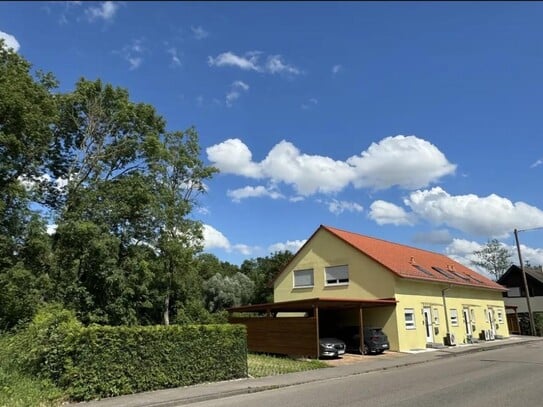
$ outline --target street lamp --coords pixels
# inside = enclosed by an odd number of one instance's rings
[[[520,230],[514,229],[514,233],[515,237],[518,254],[520,265],[521,272],[522,274],[525,292],[528,311],[529,315],[531,332],[532,336],[536,336],[535,323],[533,313],[531,307],[530,297],[529,292],[526,275],[522,259],[520,246],[518,236],[518,231],[526,231],[530,230],[543,229],[543,227],[539,227],[535,228],[527,229]]]

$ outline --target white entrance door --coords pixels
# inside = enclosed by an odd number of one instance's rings
[[[468,308],[463,308],[463,317],[465,328],[465,332],[467,336],[473,335],[472,334],[471,324],[470,317],[470,313]]]
[[[490,324],[490,326],[491,338],[493,339],[495,335],[495,320],[493,310],[490,308],[487,309],[488,320]]]
[[[424,307],[423,310],[424,319],[424,323],[426,331],[426,342],[429,343],[433,343],[434,339],[433,334],[433,325],[432,320],[431,309],[428,307]]]

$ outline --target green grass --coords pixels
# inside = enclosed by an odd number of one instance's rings
[[[250,377],[261,377],[303,371],[329,367],[326,363],[318,360],[304,360],[258,354],[248,354],[248,372]]]
[[[57,406],[61,404],[63,398],[61,391],[52,384],[50,382],[29,377],[16,371],[5,369],[0,365],[0,407],[34,407]]]

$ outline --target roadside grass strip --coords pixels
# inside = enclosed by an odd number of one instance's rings
[[[248,354],[248,371],[249,377],[261,377],[277,375],[288,373],[331,367],[324,362],[318,360],[296,359],[285,357],[260,354]]]

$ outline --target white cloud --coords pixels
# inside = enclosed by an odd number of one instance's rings
[[[362,212],[364,207],[355,202],[344,201],[333,199],[324,203],[328,206],[328,210],[332,213],[338,215],[346,211],[349,212]]]
[[[0,39],[4,39],[4,47],[10,48],[15,52],[16,52],[20,49],[20,45],[15,36],[14,36],[10,34],[0,31]]]
[[[167,49],[167,51],[170,55],[171,57],[171,61],[174,66],[181,66],[182,64],[177,52],[177,49],[172,47],[172,48]]]
[[[261,178],[261,170],[258,164],[252,162],[252,153],[244,143],[238,139],[229,139],[221,143],[205,149],[209,160],[214,163],[221,172],[226,173],[231,173],[253,178]]]
[[[338,64],[337,64],[332,67],[332,72],[334,75],[338,73],[343,69],[342,65]]]
[[[285,251],[287,250],[292,252],[293,253],[297,252],[306,242],[308,240],[306,239],[302,240],[288,240],[285,242],[280,242],[273,244],[268,247],[268,251],[272,253],[279,251]]]
[[[543,164],[543,159],[539,159],[531,165],[530,168],[534,168]]]
[[[85,10],[85,12],[89,21],[94,21],[98,19],[101,19],[105,21],[112,21],[120,5],[112,1],[106,1],[101,3],[98,7],[90,7]]]
[[[57,227],[59,225],[55,224],[48,224],[46,229],[46,233],[49,235],[52,235],[56,233]]]
[[[413,136],[398,135],[394,137],[387,137],[376,143],[372,143],[369,148],[360,155],[349,158],[347,162],[355,168],[357,175],[353,182],[356,187],[370,187],[378,190],[396,186],[408,189],[420,188],[437,181],[442,177],[454,173],[457,166],[450,163],[439,149],[427,141]]]
[[[133,40],[131,44],[127,45],[120,51],[115,51],[115,53],[120,54],[129,64],[129,69],[134,70],[140,67],[144,60],[143,57],[144,53],[147,51],[143,44],[143,40]]]
[[[380,225],[391,224],[398,226],[399,225],[414,225],[414,219],[412,214],[407,213],[403,208],[391,203],[381,200],[377,200],[372,203],[370,207],[370,212],[368,217]]]
[[[227,237],[221,232],[216,229],[210,225],[204,224],[203,227],[203,240],[205,250],[216,249],[222,249],[228,252],[236,252],[240,253],[244,255],[250,255],[255,252],[259,248],[240,243],[236,244],[231,244]]]
[[[514,203],[507,199],[494,194],[482,198],[473,194],[452,196],[438,186],[429,190],[420,190],[413,192],[404,201],[405,205],[409,206],[416,215],[436,224],[444,224],[470,234],[488,237],[501,237],[509,235],[515,228],[524,229],[543,225],[543,211],[535,207],[522,202]]]
[[[272,189],[261,186],[251,187],[253,186],[248,186],[241,188],[227,191],[227,196],[231,198],[235,202],[240,202],[242,199],[260,197],[269,197],[273,199],[285,198],[282,194]]]
[[[258,53],[252,52],[248,53],[243,57],[238,56],[233,53],[229,51],[221,54],[214,58],[208,55],[208,64],[211,66],[216,66],[220,67],[225,66],[232,66],[237,67],[244,70],[253,70],[258,72],[259,68],[257,65],[258,57]]]
[[[221,232],[209,225],[205,224],[204,223],[203,227],[204,249],[211,249],[218,248],[222,249],[229,250],[231,246],[229,240]]]
[[[285,64],[281,56],[279,55],[274,55],[272,56],[268,56],[265,66],[265,70],[273,74],[280,73],[284,73],[293,75],[297,75],[301,73],[299,69],[291,65]]]
[[[241,95],[240,91],[241,92],[247,92],[249,89],[249,85],[242,81],[238,80],[234,81],[231,85],[230,91],[227,93],[225,102],[228,107],[232,106],[234,101],[238,99]]]
[[[437,181],[441,176],[454,172],[455,166],[448,163],[445,157],[436,147],[424,140],[413,137],[398,136],[385,138],[377,144],[373,143],[370,148],[359,156],[351,157],[345,161],[337,160],[324,156],[303,154],[290,142],[283,140],[273,147],[263,161],[254,163],[249,149],[240,139],[230,139],[206,149],[209,160],[223,172],[259,179],[267,178],[276,183],[281,182],[292,186],[300,196],[306,196],[316,193],[332,193],[340,191],[352,183],[356,187],[372,187],[376,189],[383,189],[396,185],[404,188],[415,187]]]
[[[285,63],[281,55],[272,55],[267,57],[266,62],[262,65],[259,64],[260,55],[263,53],[258,51],[247,52],[242,56],[237,55],[230,51],[228,51],[215,56],[217,57],[208,56],[208,65],[211,66],[222,67],[226,66],[235,67],[245,70],[273,74],[280,74],[297,75],[302,73],[297,67]]]
[[[191,30],[195,39],[199,40],[207,38],[209,35],[209,33],[200,26],[195,26],[197,27],[191,26]]]

